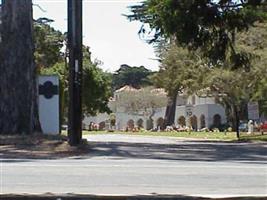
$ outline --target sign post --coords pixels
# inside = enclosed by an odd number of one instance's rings
[[[82,0],[68,0],[68,39],[69,61],[69,106],[68,129],[68,136],[70,145],[77,145],[80,143],[82,136],[82,98],[81,94],[82,84]]]

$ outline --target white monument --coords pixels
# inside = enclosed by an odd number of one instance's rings
[[[43,133],[48,134],[59,134],[60,130],[60,125],[59,104],[59,79],[57,75],[43,75],[38,77],[39,89],[39,117],[41,126]]]

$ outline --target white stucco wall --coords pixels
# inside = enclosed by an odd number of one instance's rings
[[[203,116],[204,114],[205,118],[206,127],[211,127],[209,126],[213,125],[213,119],[214,115],[219,114],[221,117],[221,122],[222,124],[226,123],[225,109],[220,105],[216,104],[198,104],[194,105],[191,106],[193,106],[193,110],[192,117],[194,114],[197,118],[197,127],[199,130],[201,126],[200,123],[200,118],[202,114]],[[182,116],[184,116],[186,119],[186,124],[188,127],[188,118],[190,118],[186,116],[186,106],[177,106],[176,110],[175,125],[178,125],[178,119]]]
[[[213,124],[213,119],[214,115],[219,114],[221,117],[222,124],[226,123],[227,121],[225,113],[225,110],[222,105],[216,104],[209,104],[208,107],[208,116],[207,114],[209,124],[207,125],[210,126]]]
[[[226,119],[225,112],[224,108],[220,105],[216,104],[200,104],[196,105],[192,105],[192,111],[193,111],[191,116],[195,115],[197,118],[197,129],[200,129],[201,125],[200,117],[203,115],[205,116],[205,123],[207,128],[208,128],[213,125],[213,123],[214,115],[219,114],[221,117],[221,122],[222,124],[226,123]],[[127,124],[129,120],[133,120],[135,125],[136,127],[137,125],[137,121],[140,119],[144,120],[143,121],[143,125],[146,130],[147,126],[147,121],[149,118],[148,116],[136,115],[121,112],[118,112],[114,113],[116,116],[116,129],[121,130],[125,130],[127,126]],[[179,117],[184,116],[186,119],[186,125],[189,126],[189,117],[186,116],[186,106],[177,106],[176,109],[175,121],[175,125],[178,125],[178,121]],[[84,123],[88,125],[90,122],[99,123],[106,120],[109,120],[109,115],[107,114],[99,114],[98,116],[94,117],[87,117],[84,119]],[[161,107],[163,108],[157,108],[155,113],[152,118],[153,120],[153,128],[157,128],[157,122],[159,118],[164,118],[165,114],[165,111],[166,107]]]
[[[201,97],[197,97],[196,95],[196,105],[205,104],[215,104],[215,102],[214,98],[208,97],[203,98]]]
[[[215,104],[215,99],[212,97],[199,97],[195,95],[192,95],[188,97],[186,101],[187,104],[195,105],[206,104]]]
[[[178,120],[180,116],[184,116],[186,119],[186,125],[189,126],[189,120],[190,116],[186,116],[186,111],[188,111],[188,106],[185,105],[191,105],[192,113],[191,117],[195,115],[197,119],[197,128],[200,129],[201,125],[201,121],[200,119],[201,115],[205,115],[205,124],[208,129],[213,123],[213,119],[214,115],[219,114],[221,117],[221,124],[226,123],[225,109],[221,105],[215,104],[215,99],[212,97],[199,97],[195,95],[190,95],[192,96],[186,97],[183,93],[177,97],[176,108],[175,125],[178,125]],[[123,105],[119,103],[118,99],[122,100],[120,95],[124,93],[122,92],[127,92],[131,91],[135,92],[137,90],[125,85],[122,89],[117,90],[114,95],[114,98],[110,101],[109,106],[113,112],[116,116],[116,124],[117,124],[116,128],[120,130],[126,129],[129,120],[133,120],[136,127],[138,119],[142,119],[144,128],[147,128],[147,120],[149,120],[149,115],[145,116],[144,115],[145,112],[140,110],[139,113],[133,114],[127,113],[126,109]],[[155,108],[155,112],[152,117],[153,123],[153,128],[157,128],[157,124],[159,117],[164,119],[166,107]],[[85,124],[89,124],[90,122],[99,123],[103,121],[109,120],[109,116],[106,114],[100,114],[95,117],[87,117],[84,121]],[[124,100],[127,102],[127,99]]]
[[[89,122],[99,123],[104,121],[109,120],[110,117],[109,116],[107,113],[101,113],[96,116],[89,116],[84,118],[83,121],[84,124],[88,125],[91,123]]]

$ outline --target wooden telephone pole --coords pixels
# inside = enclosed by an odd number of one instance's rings
[[[77,145],[81,142],[82,134],[82,97],[81,93],[82,87],[82,0],[68,0],[68,39],[69,61],[69,107],[68,128],[68,132],[69,144],[75,146],[73,145]]]

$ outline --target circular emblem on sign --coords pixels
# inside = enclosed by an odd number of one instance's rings
[[[43,85],[40,86],[39,90],[39,94],[44,95],[45,98],[48,99],[52,98],[54,94],[55,96],[58,93],[57,88],[57,86],[53,85],[54,84],[50,81],[46,81]]]
[[[53,97],[53,83],[50,81],[46,81],[43,86],[44,88],[44,94],[45,98],[49,99]]]

